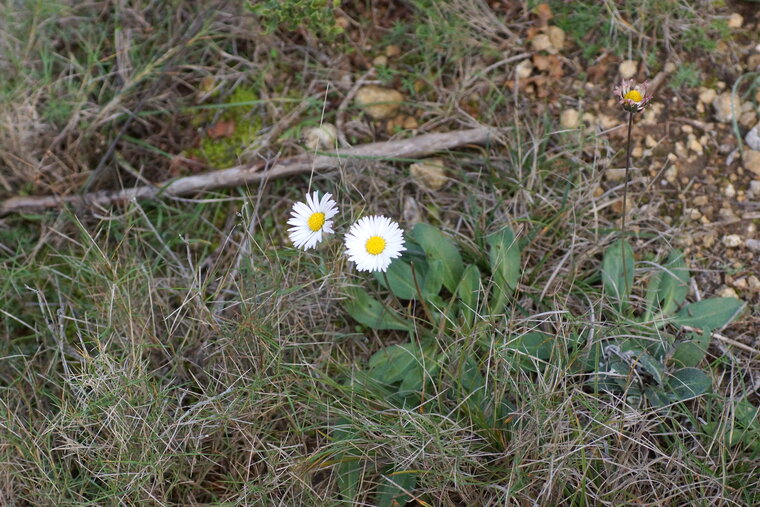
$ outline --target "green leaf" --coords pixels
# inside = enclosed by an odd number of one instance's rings
[[[443,282],[443,275],[444,271],[442,262],[438,259],[434,259],[429,263],[427,271],[422,282],[421,292],[424,298],[429,301],[433,297],[437,296],[440,292]],[[418,280],[420,280],[420,275],[417,273]]]
[[[475,394],[474,396],[482,398],[483,396],[482,390],[485,384],[485,380],[480,370],[476,361],[471,357],[467,357],[462,367],[462,371],[460,377],[461,386],[466,395]]]
[[[670,401],[666,393],[660,387],[652,386],[647,386],[645,389],[645,394],[650,403],[655,407],[663,407],[670,404]]]
[[[520,275],[521,267],[520,252],[519,247],[513,232],[510,228],[506,227],[487,239],[490,246],[489,258],[491,270],[496,282],[500,284],[504,284],[512,290],[516,290]]]
[[[400,299],[407,300],[416,299],[416,288],[413,280],[411,266],[406,262],[400,259],[395,259],[389,266],[385,273],[374,271],[374,278],[385,288],[389,288],[394,295]],[[386,277],[388,282],[386,285]]]
[[[411,262],[414,261],[418,277],[421,269],[424,269],[424,262],[426,258],[425,252],[411,237],[406,239],[404,246],[406,249],[401,258],[405,258]],[[422,263],[422,266],[419,264]]]
[[[424,381],[424,370],[419,364],[417,367],[409,369],[403,379],[397,391],[400,395],[405,397],[419,393],[422,389]]]
[[[602,265],[602,279],[605,292],[618,302],[618,307],[621,311],[623,307],[627,303],[632,287],[634,275],[634,268],[633,251],[630,245],[625,240],[617,240],[608,247],[604,253]]]
[[[734,416],[737,422],[743,427],[748,428],[753,425],[758,426],[760,423],[760,409],[752,404],[744,398],[735,404],[734,409]]]
[[[472,326],[478,305],[478,298],[480,287],[480,282],[481,276],[478,267],[473,264],[469,264],[465,269],[462,275],[462,278],[457,288],[456,293],[460,301],[460,312],[468,328]]]
[[[390,384],[403,380],[407,376],[408,372],[419,365],[421,361],[419,354],[419,350],[415,344],[399,344],[386,347],[373,354],[369,361],[370,374],[372,378]]]
[[[480,370],[478,363],[472,356],[468,356],[464,361],[460,363],[458,375],[459,383],[457,393],[460,400],[465,402],[460,406],[473,421],[482,423],[487,417],[486,412],[488,411],[487,400],[488,399],[485,388],[485,379]]]
[[[505,352],[512,351],[517,352],[513,356],[521,368],[526,370],[535,372],[542,367],[541,362],[546,361],[550,358],[554,343],[554,338],[545,333],[536,331],[527,333],[512,340],[506,345]]]
[[[662,385],[665,377],[665,368],[661,361],[659,361],[644,351],[638,358],[639,364],[643,367],[646,372],[652,376],[658,385]]]
[[[361,481],[361,473],[362,467],[360,459],[344,453],[335,457],[341,460],[337,470],[337,475],[338,489],[346,502],[353,502],[357,493],[359,485]],[[336,422],[333,434],[335,441],[347,441],[355,438],[356,434],[350,426],[350,421],[345,418],[341,418]],[[344,429],[348,427],[351,429]]]
[[[698,328],[705,331],[719,329],[723,327],[733,320],[743,308],[744,304],[741,300],[734,298],[711,298],[686,305],[678,312],[674,318],[675,325],[684,326],[688,326]]]
[[[348,456],[342,456],[343,460],[338,467],[337,473],[338,475],[337,480],[338,488],[345,501],[352,505],[358,491],[362,475],[362,464],[360,459]]]
[[[693,367],[700,363],[705,356],[708,348],[711,336],[709,331],[705,331],[701,335],[696,333],[690,333],[690,340],[680,342],[676,345],[671,357],[676,366],[687,367]]]
[[[376,503],[377,507],[403,507],[413,498],[406,492],[412,492],[415,488],[417,481],[417,474],[409,471],[396,472],[384,477],[383,481],[378,488]]]
[[[489,257],[493,286],[489,306],[492,313],[497,314],[501,313],[517,287],[520,275],[521,264],[519,247],[511,229],[506,227],[497,233],[488,238],[488,242],[490,246]]]
[[[671,314],[685,300],[688,290],[690,275],[684,259],[684,254],[679,250],[673,250],[669,256],[661,271],[653,277],[647,290],[648,308],[648,317],[658,312],[664,316]]]
[[[715,421],[707,422],[703,428],[706,433],[712,435],[720,434],[728,446],[735,446],[741,444],[751,448],[756,452],[760,452],[760,420],[758,417],[760,414],[760,410],[745,399],[736,402],[732,407],[726,407],[726,414],[719,416],[721,421]],[[721,403],[721,412],[723,409],[723,403]]]
[[[711,381],[708,375],[702,371],[696,368],[683,368],[676,371],[669,377],[666,385],[674,401],[682,401],[690,399],[700,395],[708,391],[711,387]]]
[[[414,238],[425,251],[429,263],[435,260],[441,261],[443,283],[450,292],[454,294],[464,268],[464,264],[458,249],[453,242],[448,239],[440,230],[428,224],[418,223],[414,228],[412,232]]]
[[[551,354],[553,344],[553,340],[551,336],[545,333],[535,331],[524,334],[517,341],[515,348],[528,356],[537,358],[543,360],[548,360]]]
[[[347,298],[344,304],[344,308],[351,317],[359,323],[374,329],[381,330],[407,330],[411,328],[411,324],[396,313],[383,305],[368,294],[363,289],[356,287],[347,288]]]

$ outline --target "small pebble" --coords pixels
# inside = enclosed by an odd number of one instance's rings
[[[735,288],[742,290],[746,290],[748,287],[748,282],[746,278],[742,277],[734,281],[732,284]]]
[[[385,50],[385,54],[388,58],[392,58],[399,55],[400,53],[400,49],[398,46],[394,45],[388,45]]]
[[[760,122],[750,130],[748,132],[745,137],[745,141],[751,150],[760,151]]]
[[[624,60],[619,66],[619,73],[623,79],[631,79],[635,75],[637,71],[638,63],[633,60]]]
[[[750,183],[749,192],[752,196],[756,197],[760,197],[760,180],[752,180]]]
[[[742,240],[740,236],[736,234],[732,234],[722,237],[722,243],[728,248],[736,248],[742,244]]]
[[[741,102],[739,98],[728,91],[717,96],[712,103],[715,113],[715,117],[719,122],[728,123],[734,116],[739,117],[741,112]]]
[[[736,29],[737,28],[741,28],[743,24],[744,20],[743,16],[741,14],[737,13],[732,13],[728,20],[728,27]]]
[[[745,242],[746,246],[751,250],[756,252],[760,252],[760,240],[752,239],[747,239]]]
[[[560,124],[563,128],[568,129],[574,129],[578,127],[580,118],[580,115],[578,111],[574,109],[567,109],[562,112],[560,116]]]
[[[533,64],[530,60],[526,59],[519,63],[515,68],[516,73],[518,78],[524,79],[530,76],[533,70]]]

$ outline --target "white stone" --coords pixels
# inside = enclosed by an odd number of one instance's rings
[[[750,149],[757,151],[760,151],[760,123],[758,123],[749,131],[745,137],[745,141]]]
[[[550,53],[556,53],[556,50],[552,44],[550,39],[548,35],[544,34],[538,34],[532,39],[531,43],[534,51],[546,51]]]
[[[752,196],[756,197],[760,197],[760,180],[752,180],[750,183],[749,189],[749,193]]]
[[[699,141],[695,138],[697,137],[693,134],[689,134],[688,141],[687,145],[689,149],[700,155],[704,154],[703,153],[703,148]]]
[[[748,248],[753,251],[760,252],[760,240],[752,239],[748,239],[744,242]]]
[[[637,71],[638,63],[633,60],[624,60],[619,66],[619,73],[623,79],[631,79],[635,75]]]
[[[560,51],[564,49],[565,39],[565,34],[564,30],[557,26],[549,26],[547,29],[549,39],[552,46],[556,51]]]
[[[745,149],[742,158],[742,164],[744,168],[750,171],[756,175],[756,176],[760,176],[760,151]]]
[[[664,173],[665,180],[670,183],[674,183],[676,180],[678,175],[678,171],[677,166],[673,165],[667,169]]]
[[[625,176],[625,168],[610,168],[605,170],[605,179],[610,182],[614,183],[619,182],[623,180]]]
[[[734,29],[742,27],[744,19],[742,15],[738,13],[732,13],[728,20],[728,27],[730,28],[734,28]]]
[[[736,234],[732,234],[722,237],[722,243],[728,248],[736,248],[742,244],[742,240],[740,236]]]
[[[401,105],[404,99],[403,95],[398,91],[374,85],[369,85],[361,88],[357,93],[355,99],[356,104],[363,109],[371,117],[376,120],[385,119],[393,116]]]
[[[333,124],[325,123],[320,126],[309,128],[304,134],[304,141],[306,146],[309,150],[336,149],[337,129]]]
[[[719,122],[726,123],[730,122],[734,116],[739,117],[741,110],[741,102],[738,97],[733,96],[731,92],[724,92],[716,97],[712,104],[715,112],[715,117]]]
[[[563,128],[568,129],[574,129],[578,127],[580,120],[580,115],[578,111],[574,109],[566,109],[561,113],[560,118],[560,124]]]
[[[688,156],[688,152],[685,145],[682,142],[678,141],[675,144],[675,153],[678,157],[682,159],[686,159]]]
[[[736,191],[733,185],[734,184],[729,183],[725,186],[723,190],[723,194],[728,198],[734,198],[736,195]]]
[[[523,79],[528,78],[531,74],[533,70],[533,63],[529,59],[525,59],[518,64],[515,68],[516,73],[518,78]]]
[[[439,158],[429,158],[420,161],[409,166],[411,176],[418,185],[433,190],[439,190],[444,186],[448,179],[446,175],[446,167],[443,160]]]
[[[757,122],[757,115],[755,111],[748,111],[743,113],[742,113],[739,119],[739,124],[745,128],[749,128]],[[744,103],[747,104],[747,102]]]
[[[699,94],[699,101],[705,104],[712,104],[713,100],[718,96],[718,92],[717,92],[711,88],[704,88]]]

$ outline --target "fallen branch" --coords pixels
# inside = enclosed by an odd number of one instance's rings
[[[264,171],[265,162],[213,171],[167,181],[159,184],[142,186],[115,191],[105,190],[78,195],[60,196],[51,195],[9,198],[0,204],[0,215],[18,212],[39,210],[60,207],[66,204],[86,206],[105,206],[140,199],[194,195],[216,189],[229,188],[312,171],[335,168],[351,159],[387,160],[398,158],[416,158],[468,144],[482,144],[494,135],[491,129],[482,127],[477,129],[428,134],[404,140],[374,143],[334,151],[330,153],[306,154],[283,159]]]

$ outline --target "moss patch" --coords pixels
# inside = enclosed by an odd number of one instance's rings
[[[229,135],[213,136],[208,134],[213,128],[213,124],[204,134],[199,147],[188,150],[188,155],[199,158],[205,161],[212,167],[220,169],[232,167],[239,164],[242,153],[254,145],[263,124],[261,116],[253,113],[255,106],[247,104],[259,100],[258,94],[251,87],[239,87],[229,96],[228,101],[218,106],[226,110],[216,120],[214,124],[228,123],[234,125]],[[199,116],[196,121],[201,124],[211,124],[217,110],[211,110]],[[245,105],[233,105],[231,104],[246,103]]]

